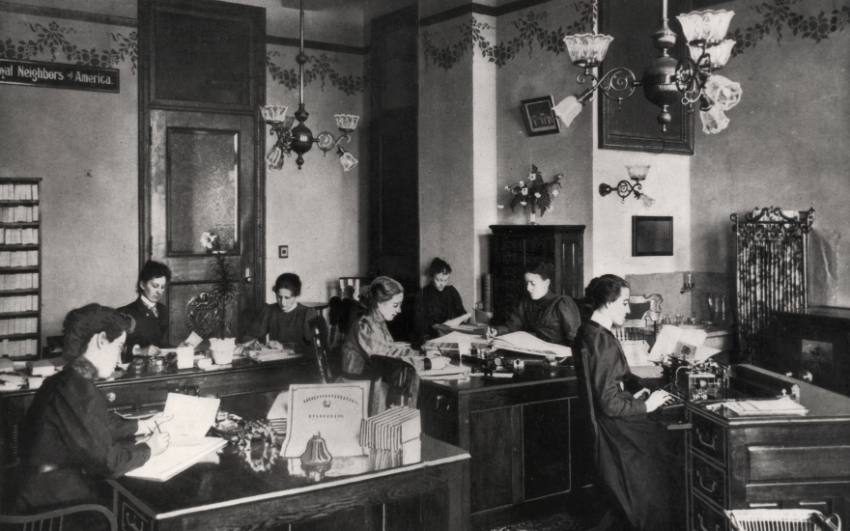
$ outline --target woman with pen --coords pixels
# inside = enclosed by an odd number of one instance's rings
[[[47,378],[38,391],[28,411],[20,446],[23,453],[23,475],[15,508],[24,513],[87,503],[109,504],[98,497],[97,482],[104,478],[116,478],[142,465],[152,456],[162,453],[169,445],[169,434],[162,432],[160,425],[167,419],[159,415],[145,421],[127,420],[108,410],[108,401],[94,383],[99,378],[109,378],[119,361],[125,341],[134,324],[131,317],[95,303],[69,312],[64,321],[63,357],[67,363],[62,372]],[[78,522],[70,528],[87,528],[88,522]],[[135,435],[146,436],[142,442],[137,443]]]

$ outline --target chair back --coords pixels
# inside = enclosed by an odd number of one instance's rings
[[[329,360],[327,339],[328,337],[328,326],[323,316],[319,315],[309,321],[309,325],[311,332],[311,344],[319,375],[321,383],[330,383],[334,381],[334,374]]]
[[[33,530],[39,530],[62,531],[64,522],[69,521],[69,529],[80,529],[76,522],[70,523],[76,518],[87,516],[92,519],[86,521],[86,525],[96,525],[94,521],[98,514],[105,520],[111,531],[117,531],[117,522],[114,514],[105,507],[97,504],[84,504],[40,513],[23,515],[8,515],[0,514],[0,530],[20,529],[24,531]],[[92,513],[87,515],[84,513]]]
[[[348,298],[356,300],[359,300],[359,295],[361,288],[369,286],[373,279],[370,277],[339,277],[340,295],[343,298]]]
[[[597,446],[596,442],[599,435],[599,430],[595,410],[591,381],[587,367],[589,367],[589,357],[590,353],[580,340],[577,340],[572,348],[578,387],[578,402],[580,410],[586,415],[590,430],[586,429],[584,434],[591,438],[592,446],[595,460],[597,450]]]

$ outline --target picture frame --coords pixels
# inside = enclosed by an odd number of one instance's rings
[[[673,216],[632,216],[632,256],[673,256]]]
[[[553,110],[554,105],[554,101],[551,95],[546,96],[523,100],[522,99],[521,106],[522,113],[529,136],[536,136],[552,134],[556,134],[560,132],[560,123]]]

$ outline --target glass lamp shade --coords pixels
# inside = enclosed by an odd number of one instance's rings
[[[716,70],[721,68],[726,65],[730,57],[736,41],[732,39],[726,39],[717,44],[706,47],[705,51],[709,56],[712,70]],[[698,61],[703,52],[702,46],[689,45],[690,53],[691,57],[694,61]]]
[[[347,172],[354,168],[359,162],[352,154],[346,151],[339,145],[338,151],[339,151],[340,162],[345,172]]]
[[[579,102],[575,96],[569,96],[557,104],[553,109],[556,115],[561,121],[565,127],[569,127],[574,120],[583,108],[583,104]]]
[[[280,122],[284,122],[288,108],[287,106],[271,105],[261,107],[261,111],[264,121],[269,123]]]
[[[359,116],[354,115],[342,114],[335,114],[334,117],[336,121],[337,127],[341,130],[348,132],[354,131],[357,125],[359,120]]]
[[[739,103],[742,96],[742,89],[740,84],[720,75],[712,75],[707,79],[704,90],[705,96],[709,98],[715,104],[713,105],[724,111],[728,111],[734,107]]]
[[[642,204],[645,208],[649,208],[654,204],[655,200],[647,195],[642,193],[639,199]]]
[[[734,15],[734,11],[720,10],[707,10],[703,11],[697,11],[677,16],[677,18],[681,24],[684,35],[688,42],[701,41],[706,41],[710,43],[718,42],[726,37],[731,20]]]
[[[645,179],[651,166],[649,165],[626,165],[626,167],[628,174],[631,179],[640,181]]]
[[[567,50],[574,65],[583,68],[591,68],[596,66],[602,62],[606,56],[609,45],[613,41],[613,37],[602,34],[579,34],[564,36],[564,40]]]

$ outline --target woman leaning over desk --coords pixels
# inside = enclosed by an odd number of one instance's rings
[[[447,284],[452,271],[451,266],[445,261],[440,258],[434,258],[429,266],[428,273],[430,280],[428,284],[417,293],[414,301],[416,334],[419,344],[440,335],[434,328],[434,325],[443,324],[447,321],[461,316],[467,313],[464,308],[460,294],[453,286]]]
[[[604,275],[592,280],[586,289],[586,299],[593,307],[593,314],[580,328],[573,347],[581,398],[591,396],[597,429],[596,453],[598,472],[609,492],[616,501],[617,508],[605,516],[605,524],[596,529],[648,531],[666,531],[672,528],[668,471],[669,462],[663,455],[666,430],[646,415],[669,401],[670,397],[664,390],[651,393],[645,388],[630,393],[631,374],[622,347],[611,331],[614,326],[622,326],[629,309],[629,284],[616,275]]]
[[[167,284],[171,281],[172,273],[168,265],[150,260],[144,264],[139,274],[136,288],[139,295],[135,301],[116,310],[131,317],[135,322],[135,328],[128,336],[126,341],[127,347],[124,354],[124,362],[132,361],[132,355],[154,356],[160,354],[160,349],[170,347],[168,340],[168,312],[166,306],[160,302],[164,294]]]
[[[301,292],[302,284],[298,275],[293,273],[285,273],[278,276],[272,289],[276,297],[276,302],[265,306],[261,319],[254,323],[242,342],[263,341],[268,337],[268,347],[281,349],[284,343],[294,343],[297,351],[306,351],[310,346],[311,336],[310,321],[318,315],[315,310],[303,305],[298,302]]]
[[[20,511],[44,510],[86,503],[99,503],[96,481],[103,478],[116,478],[142,465],[152,456],[163,452],[169,444],[168,434],[159,432],[158,425],[168,419],[157,416],[146,421],[126,420],[109,411],[107,400],[95,384],[96,379],[110,377],[119,361],[128,332],[132,331],[133,319],[111,308],[92,304],[69,312],[64,321],[63,357],[67,364],[61,372],[47,378],[38,391],[27,413],[21,444],[23,455],[23,475],[16,505]],[[146,441],[137,444],[133,435],[149,435]]]
[[[356,321],[345,338],[342,348],[342,381],[371,380],[369,416],[385,411],[387,394],[389,387],[383,380],[382,368],[374,357],[385,357],[401,359],[417,370],[423,370],[426,365],[425,359],[416,350],[396,344],[387,327],[387,322],[391,321],[401,312],[404,290],[401,284],[388,277],[377,277],[360,296],[361,302],[368,308],[365,314]],[[433,364],[433,368],[440,368],[448,364],[448,359],[437,361],[429,360],[428,365]],[[410,389],[414,396],[418,386],[414,384]]]
[[[554,294],[550,289],[551,281],[555,274],[555,266],[548,263],[539,263],[527,267],[524,274],[524,280],[526,284],[527,295],[522,298],[505,325],[488,328],[487,336],[492,337],[512,332],[525,331],[546,342],[568,346],[572,346],[574,337],[581,323],[579,309],[571,297]]]

